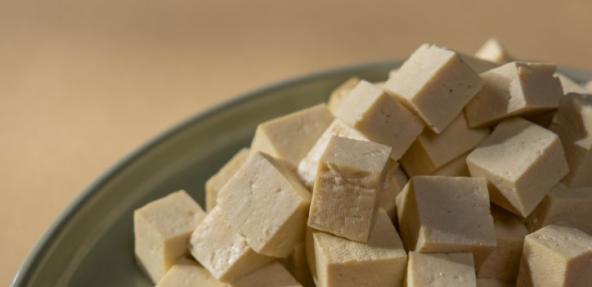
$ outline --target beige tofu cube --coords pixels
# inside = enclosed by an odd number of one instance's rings
[[[475,254],[477,263],[481,262],[483,257],[492,250],[496,245],[495,233],[493,219],[490,212],[486,180],[482,178],[429,176],[416,176],[411,179],[397,198],[397,209],[399,224],[399,229],[407,250],[412,250],[427,253],[471,252]]]
[[[511,282],[507,282],[499,280],[494,279],[490,279],[478,278],[477,281],[477,287],[514,287],[515,285]]]
[[[513,57],[512,57],[498,40],[494,38],[490,38],[479,48],[475,55],[481,59],[486,60],[497,63],[502,64],[513,61]]]
[[[558,111],[551,128],[558,135],[565,149],[565,153],[570,171],[564,180],[567,185],[574,187],[592,186],[592,97],[588,95],[572,93],[562,97]]]
[[[308,152],[320,136],[333,120],[333,116],[324,103],[298,111],[263,123],[258,126],[251,145],[251,153],[259,151],[288,162],[294,169],[300,161]]]
[[[228,287],[230,286],[219,281],[212,277],[208,271],[194,262],[188,260],[184,260],[181,262],[176,263],[156,285],[156,287],[193,287],[197,286],[204,287]]]
[[[217,195],[219,191],[222,187],[236,172],[244,163],[249,153],[249,148],[243,148],[232,157],[222,168],[207,181],[205,186],[206,194],[206,210],[209,211],[215,207],[217,199]]]
[[[398,98],[407,106],[414,110],[435,133],[441,133],[461,112],[463,108],[481,88],[481,78],[461,58],[457,52],[431,45],[424,44],[417,49],[404,63],[397,73],[387,81],[385,90]]]
[[[289,257],[278,260],[288,271],[302,286],[309,287],[314,287],[315,285],[312,275],[309,268],[308,263],[306,252],[306,246],[305,242],[300,243],[302,244],[297,245]]]
[[[592,281],[592,240],[592,236],[574,228],[549,225],[534,233],[529,234],[525,239],[519,274],[516,287],[589,287]]]
[[[341,104],[336,112],[336,116],[359,131],[366,137],[371,140],[392,147],[392,152],[391,157],[396,160],[400,158],[407,150],[411,144],[421,132],[423,128],[421,120],[405,107],[395,98],[387,94],[380,88],[366,81],[360,81]]]
[[[471,253],[428,254],[424,254],[411,251],[409,254],[409,259],[406,279],[407,283],[406,287],[426,287],[430,286],[439,287],[476,287],[476,281],[475,270],[473,261],[473,257]]]
[[[494,220],[496,238],[497,246],[486,258],[479,268],[477,275],[480,278],[484,278],[497,279],[510,282],[515,282],[518,273],[524,238],[528,233],[525,225],[520,218],[500,208],[493,206],[492,213]]]
[[[218,280],[225,282],[231,282],[243,276],[248,274],[272,261],[272,258],[257,253],[247,244],[247,240],[239,232],[239,230],[230,225],[225,218],[220,206],[216,206],[197,227],[191,236],[190,247],[192,256]]]
[[[139,263],[153,282],[156,283],[162,278],[170,267],[182,256],[187,254],[189,238],[191,233],[202,219],[204,218],[205,214],[199,205],[184,191],[178,191],[151,202],[140,208],[134,211],[134,223],[135,255]]]
[[[562,87],[563,93],[566,95],[570,93],[576,93],[585,94],[590,92],[588,91],[587,91],[585,87],[577,83],[573,80],[567,76],[561,73],[558,72],[554,74],[554,75],[559,81]]]
[[[555,71],[555,66],[537,63],[517,62],[511,62],[481,74],[483,81],[483,87],[475,97],[466,105],[465,112],[469,125],[473,127],[491,126],[508,117],[546,112],[557,108],[560,99],[563,94],[560,82],[553,75]]]
[[[394,76],[398,71],[399,69],[397,68],[395,69],[393,69],[389,71],[388,77],[389,79],[393,77],[394,77]]]
[[[397,162],[391,159],[389,160],[385,169],[385,177],[382,190],[379,194],[378,199],[378,207],[384,209],[387,214],[392,220],[396,220],[396,198],[400,191],[402,190],[409,180],[407,176],[402,170]]]
[[[446,164],[437,170],[430,175],[438,176],[461,177],[466,177],[470,176],[467,164],[466,163],[466,159],[469,153],[466,153]]]
[[[467,158],[467,163],[472,176],[487,178],[490,184],[490,197],[492,202],[522,217],[527,217],[543,199],[546,194],[567,174],[568,169],[560,140],[554,133],[530,122],[519,118],[513,118],[500,123],[491,135],[482,142]]]
[[[332,137],[325,152],[320,161],[312,198],[308,222],[308,226],[323,231],[347,238],[354,241],[367,242],[372,226],[377,205],[377,198],[380,194],[382,188],[384,176],[384,170],[388,160],[391,149],[387,146],[372,142],[362,141],[339,137]]]
[[[438,134],[426,129],[411,146],[400,161],[404,169],[410,176],[423,175],[429,175],[443,166],[471,150],[481,142],[489,133],[488,129],[470,129],[462,112],[456,118],[444,131]]]
[[[342,83],[336,88],[332,92],[329,98],[328,103],[328,109],[334,114],[335,114],[339,106],[342,102],[345,96],[349,94],[349,93],[361,80],[357,77],[352,77]]]
[[[336,118],[320,137],[315,144],[301,161],[298,166],[297,171],[300,178],[307,187],[312,188],[316,178],[319,161],[321,157],[326,150],[330,140],[334,136],[342,137],[364,141],[368,141],[368,138],[358,131],[341,120]]]
[[[313,233],[315,262],[317,278],[317,287],[356,287],[360,286],[387,287],[394,287],[403,286],[403,279],[407,260],[407,256],[396,230],[385,212],[382,210],[377,213],[376,221],[367,244],[352,241],[318,231]]]
[[[487,60],[483,59],[470,55],[462,53],[458,52],[460,58],[474,71],[479,74],[497,67],[501,64]]]
[[[280,263],[275,262],[265,266],[250,274],[245,276],[238,280],[232,283],[230,287],[255,287],[253,286],[262,287],[302,287],[302,286]]]
[[[296,175],[282,162],[260,152],[252,153],[243,166],[224,186],[218,195],[218,204],[221,208],[227,221],[245,237],[248,243],[256,252],[273,257],[287,257],[298,243],[302,242],[304,237],[304,230],[311,198],[310,192],[302,185]]]
[[[569,188],[561,184],[553,189],[537,207],[533,213],[528,217],[527,224],[530,231],[535,231],[547,225],[553,225],[568,226],[577,228],[592,235],[592,187],[578,188]]]

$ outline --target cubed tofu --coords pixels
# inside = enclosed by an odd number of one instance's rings
[[[478,270],[477,277],[495,279],[511,282],[515,281],[518,273],[524,238],[528,233],[527,228],[520,218],[500,208],[493,206],[492,213],[494,219],[497,247],[486,258]]]
[[[529,234],[525,239],[519,274],[516,287],[589,287],[592,281],[592,245],[592,236],[574,228],[549,225],[536,232]]]
[[[424,254],[411,251],[409,254],[409,259],[406,279],[407,283],[406,287],[426,287],[430,286],[437,287],[476,287],[476,279],[472,253],[466,253],[430,254]]]
[[[565,149],[565,153],[570,171],[564,180],[567,185],[574,187],[592,186],[592,96],[583,94],[572,93],[562,97],[558,111],[551,128],[558,135]]]
[[[482,142],[467,158],[467,163],[472,176],[487,178],[490,184],[490,197],[492,202],[522,217],[527,217],[543,199],[546,194],[567,174],[568,168],[563,151],[562,145],[557,135],[550,131],[528,121],[518,118],[513,118],[500,123],[491,135]]]
[[[360,286],[387,287],[394,287],[403,286],[403,279],[407,260],[407,256],[396,230],[384,210],[377,212],[376,221],[367,244],[352,241],[325,233],[316,231],[312,234],[314,245],[315,264],[317,277],[317,287],[356,287]]]
[[[263,152],[276,158],[281,159],[287,162],[295,169],[300,161],[308,152],[320,136],[333,120],[333,116],[324,103],[315,106],[292,113],[260,124],[257,128],[251,146],[251,152]]]
[[[457,51],[460,57],[472,70],[478,74],[479,74],[497,67],[500,66],[500,63],[496,63],[488,60],[483,59],[470,55],[462,53],[461,53]]]
[[[250,274],[245,276],[238,280],[232,283],[230,287],[255,287],[253,286],[262,287],[303,287],[280,263],[274,262],[263,267]]]
[[[408,177],[402,170],[397,162],[391,159],[389,160],[385,169],[385,177],[382,190],[380,192],[378,198],[378,206],[386,211],[386,212],[392,220],[396,220],[396,198],[399,193],[404,187],[408,181]]]
[[[498,40],[494,38],[490,38],[479,48],[475,55],[479,58],[485,60],[491,61],[496,63],[503,64],[512,61],[514,57],[512,57]]]
[[[467,164],[466,163],[466,159],[469,153],[465,153],[465,154],[451,161],[432,173],[431,175],[438,176],[461,177],[469,177],[470,175]]]
[[[306,252],[306,246],[305,242],[300,243],[302,244],[297,245],[293,251],[290,256],[284,259],[280,259],[280,262],[301,285],[305,287],[314,287],[315,285],[309,268],[308,263]]]
[[[210,273],[205,269],[197,264],[196,262],[192,262],[188,260],[184,260],[183,262],[175,264],[158,283],[155,287],[193,287],[197,286],[204,287],[229,287],[229,285],[221,282],[212,277]]]
[[[488,129],[470,129],[462,112],[456,118],[444,131],[438,134],[426,129],[411,146],[400,161],[404,169],[410,176],[423,175],[429,175],[443,166],[471,150],[476,146],[490,133]]]
[[[528,228],[532,232],[537,230],[547,225],[557,225],[575,227],[592,235],[592,187],[570,188],[560,184],[553,189],[537,207],[533,213],[529,217],[527,221]]]
[[[243,148],[232,157],[222,168],[207,181],[205,186],[206,194],[206,210],[209,211],[215,207],[217,199],[217,195],[219,191],[222,187],[236,172],[244,163],[249,153],[249,148]]]
[[[331,94],[328,101],[328,108],[334,115],[337,110],[339,105],[340,105],[344,98],[361,80],[357,77],[352,77],[347,80],[334,89]]]
[[[182,256],[188,253],[188,245],[190,234],[201,221],[204,218],[205,214],[199,205],[184,191],[178,191],[149,203],[134,212],[134,218],[135,255],[139,263],[154,283],[158,282],[165,274],[172,265]]]
[[[361,80],[355,87],[346,97],[336,112],[336,116],[359,131],[366,137],[371,140],[391,147],[392,151],[391,157],[396,160],[400,158],[407,150],[411,144],[421,132],[423,128],[421,120],[405,107],[395,98],[387,94],[380,88],[366,81]]]
[[[437,253],[470,252],[475,253],[477,264],[496,246],[495,233],[493,219],[491,214],[486,180],[482,178],[427,176],[416,176],[411,179],[397,198],[397,209],[399,224],[399,229],[407,250],[412,250],[427,253]]]
[[[329,142],[333,136],[337,136],[354,139],[362,141],[368,141],[368,138],[358,131],[341,120],[336,118],[320,137],[315,144],[301,161],[298,166],[297,171],[300,178],[307,187],[312,188],[316,178],[319,161],[321,157],[327,148]]]
[[[585,87],[577,83],[573,80],[567,76],[561,73],[558,72],[554,74],[554,75],[559,81],[562,87],[563,93],[565,94],[574,93],[578,93],[583,94],[588,93],[590,92],[585,89]]]
[[[347,238],[354,241],[367,242],[377,207],[377,198],[381,192],[384,176],[384,170],[391,152],[390,147],[373,142],[361,141],[340,137],[332,137],[319,163],[318,173],[314,187],[308,222],[308,226],[323,231]]]
[[[224,186],[218,196],[218,204],[221,208],[227,221],[245,237],[248,243],[256,252],[273,257],[287,257],[292,251],[296,245],[304,240],[304,230],[311,198],[310,192],[301,184],[295,173],[290,170],[285,163],[260,152],[256,152],[251,154],[243,166]]]
[[[553,76],[555,72],[555,66],[537,63],[517,62],[511,62],[481,74],[484,83],[482,88],[476,96],[466,105],[465,113],[470,127],[491,126],[506,118],[513,116],[527,115],[549,111],[557,108],[560,99],[563,94],[559,80]]]
[[[414,110],[435,133],[440,133],[460,114],[463,108],[481,88],[481,78],[461,58],[456,52],[432,45],[424,44],[417,49],[404,63],[396,74],[388,80],[385,87],[386,91],[397,97],[407,106]]]
[[[512,283],[514,282],[509,282],[493,279],[478,278],[477,281],[477,287],[512,287],[516,286]]]
[[[240,234],[238,229],[236,229],[228,223],[223,214],[220,206],[216,206],[197,227],[191,236],[190,247],[192,256],[218,280],[225,282],[231,282],[254,271],[272,261],[272,258],[257,253],[247,244],[247,240]]]

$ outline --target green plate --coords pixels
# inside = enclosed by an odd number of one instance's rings
[[[248,145],[258,123],[326,100],[331,90],[341,82],[354,75],[373,81],[384,80],[389,70],[398,66],[401,61],[391,61],[344,68],[307,76],[275,85],[247,94],[188,120],[152,141],[122,161],[88,188],[58,219],[33,250],[14,279],[13,286],[82,286],[139,287],[152,285],[135,264],[133,253],[133,237],[132,214],[133,210],[154,199],[180,189],[185,189],[203,205],[204,201],[204,182],[240,148]],[[565,73],[580,81],[592,78],[592,73],[565,69]]]

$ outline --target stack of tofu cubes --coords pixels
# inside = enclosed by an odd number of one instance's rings
[[[475,56],[428,44],[421,45],[385,82],[373,83],[357,78],[349,79],[333,91],[328,102],[265,122],[258,126],[250,147],[241,150],[206,183],[206,212],[184,191],[176,192],[141,207],[134,212],[135,252],[138,263],[157,286],[248,286],[277,287],[300,286],[342,287],[356,286],[389,287],[458,286],[583,287],[592,285],[592,94],[548,64],[514,60],[496,40],[488,40]]]

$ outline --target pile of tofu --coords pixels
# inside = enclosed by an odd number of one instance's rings
[[[206,184],[206,212],[183,190],[149,203],[134,212],[135,254],[138,264],[158,287],[213,286],[233,286],[290,287],[294,286],[353,287],[439,286],[474,287],[510,286],[591,287],[592,280],[592,92],[557,71],[553,65],[516,60],[493,38],[473,56],[435,45],[423,44],[385,82],[373,83],[357,78],[349,79],[331,93],[327,102],[262,123],[257,127],[251,146],[237,152]]]

